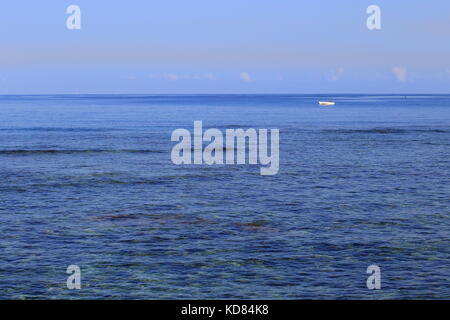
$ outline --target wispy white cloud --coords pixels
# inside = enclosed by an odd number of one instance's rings
[[[240,75],[240,79],[243,81],[248,82],[252,81],[251,75],[249,73],[245,72],[241,72]]]
[[[392,71],[397,79],[397,80],[401,82],[405,82],[407,79],[407,69],[403,67],[397,66],[393,68]]]
[[[449,16],[445,17],[443,17],[442,21],[436,21],[437,19],[435,18],[431,21],[426,21],[423,23],[418,24],[414,27],[419,31],[424,32],[433,35],[443,36],[447,36],[450,35],[450,23]]]
[[[137,80],[137,76],[133,75],[127,75],[129,76],[125,76],[124,79],[131,81]]]
[[[332,70],[330,73],[329,78],[329,80],[333,81],[337,81],[344,72],[344,68],[340,67],[340,68]]]
[[[153,74],[149,75],[149,78],[154,79],[161,79],[170,81],[187,80],[216,80],[216,77],[212,74],[185,74],[167,73],[163,73],[161,74]]]

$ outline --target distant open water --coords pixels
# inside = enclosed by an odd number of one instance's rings
[[[328,97],[308,95],[163,95],[156,96],[97,95],[93,96],[0,96],[0,299],[68,298],[158,299],[239,298],[271,299],[328,298],[450,298],[450,95],[401,96],[332,95],[337,104],[333,107],[319,107],[316,102]],[[174,166],[170,160],[171,132],[179,127],[193,130],[193,120],[202,120],[204,128],[280,128],[280,173],[275,176],[261,176],[256,165],[194,166]],[[80,265],[82,272],[82,290],[74,291],[66,289],[66,267],[71,264]],[[380,265],[382,273],[382,290],[371,291],[366,288],[366,268],[372,264]]]

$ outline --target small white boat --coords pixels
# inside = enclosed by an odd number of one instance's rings
[[[335,102],[329,101],[319,101],[319,105],[324,106],[331,106],[335,105]]]

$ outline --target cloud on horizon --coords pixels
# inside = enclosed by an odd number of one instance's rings
[[[207,74],[184,74],[168,73],[164,73],[162,74],[153,74],[149,75],[149,78],[154,79],[159,79],[172,81],[185,80],[215,80],[217,79],[214,75],[209,73]]]
[[[252,81],[251,75],[249,73],[245,72],[241,72],[240,75],[240,79],[243,81],[248,82]]]
[[[330,74],[329,80],[333,81],[337,81],[339,78],[344,72],[344,68],[342,67],[339,68],[331,71],[331,76]]]
[[[393,68],[392,67],[392,72],[393,72],[398,81],[403,82],[407,81],[407,69],[404,67],[397,66]]]

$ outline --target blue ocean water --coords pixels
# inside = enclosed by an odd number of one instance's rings
[[[272,299],[321,299],[450,298],[450,95],[339,95],[330,97],[309,95],[73,95],[69,96],[0,96],[0,299],[64,298],[163,299],[237,298]],[[256,165],[176,166],[170,160],[172,130],[179,128],[193,129],[193,120],[202,120],[204,128],[280,128],[280,172],[274,176],[261,176]],[[74,263],[82,269],[82,290],[68,290],[66,268]],[[373,263],[381,267],[382,289],[374,291],[368,290],[366,268]],[[316,101],[329,98],[337,102],[335,107],[319,107]]]

